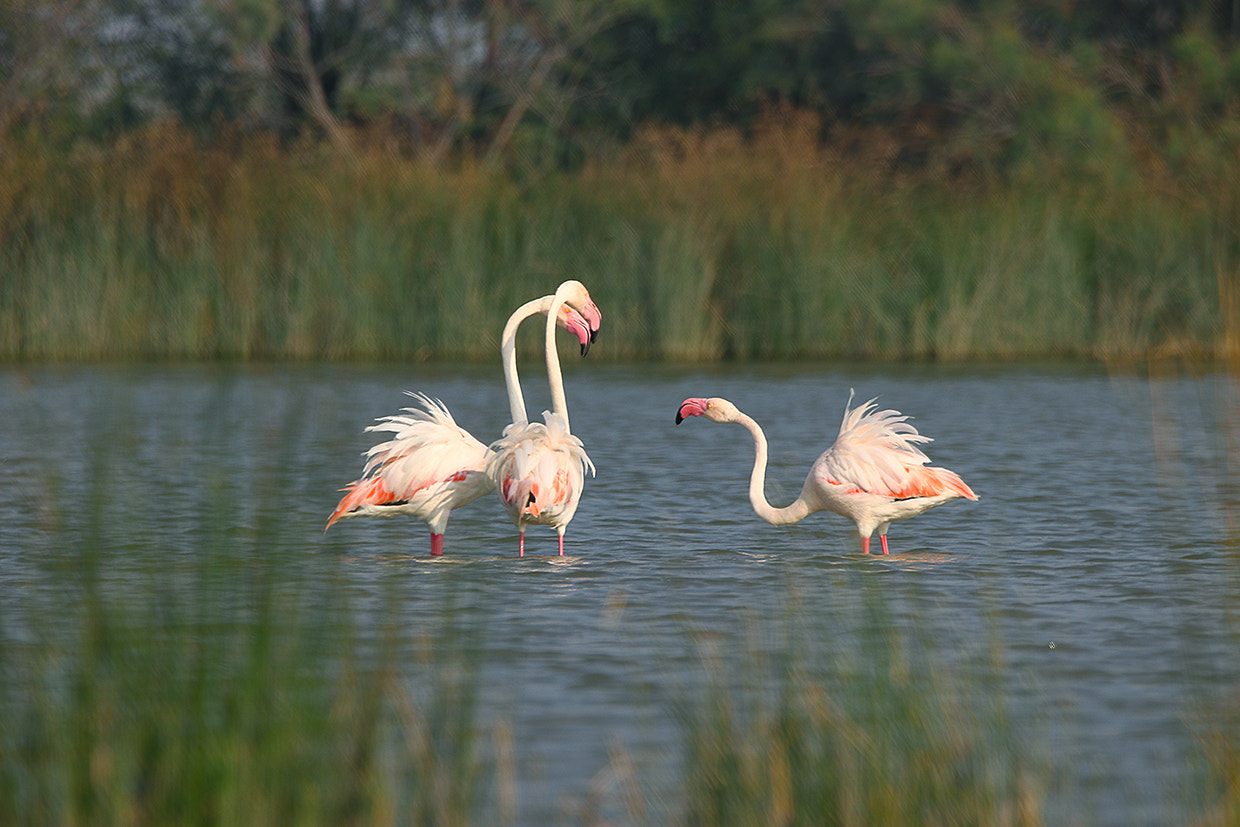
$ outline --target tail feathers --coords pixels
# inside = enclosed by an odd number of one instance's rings
[[[356,480],[343,490],[347,492],[329,518],[326,525],[325,530],[331,526],[337,520],[348,515],[363,505],[379,505],[392,502],[396,499],[395,495],[387,486],[383,478],[378,476],[367,479]]]
[[[900,491],[894,492],[897,499],[905,499],[917,497],[938,497],[946,495],[954,495],[972,500],[978,500],[977,496],[967,484],[956,473],[945,468],[935,467],[914,466],[909,468],[910,477],[906,485]]]

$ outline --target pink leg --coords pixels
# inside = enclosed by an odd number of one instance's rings
[[[869,554],[870,538],[867,536],[863,536],[861,538],[862,554]]]
[[[522,557],[524,556],[524,531],[519,531],[519,556]]]
[[[887,538],[886,534],[882,534],[880,537],[882,549],[882,554],[886,555],[889,553],[888,546]]]
[[[561,533],[558,537],[559,549],[559,556],[564,556],[564,535]]]
[[[443,556],[443,545],[444,535],[431,533],[431,556]]]

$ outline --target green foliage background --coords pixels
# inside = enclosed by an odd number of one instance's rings
[[[1000,2],[673,2],[464,4],[328,2],[68,3],[73,15],[38,14],[39,4],[20,0],[0,12],[0,40],[10,45],[0,105],[0,359],[223,358],[360,359],[491,358],[506,313],[571,276],[589,285],[611,328],[602,358],[700,360],[790,358],[1002,359],[1062,357],[1134,361],[1158,354],[1229,359],[1240,353],[1240,24],[1234,4]]]

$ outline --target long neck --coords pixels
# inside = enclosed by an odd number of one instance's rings
[[[509,318],[503,331],[501,350],[502,361],[511,414],[513,423],[522,424],[528,422],[526,408],[517,372],[515,345],[516,334],[521,322],[533,315],[544,312],[550,307],[552,297],[542,297],[520,306]]]
[[[784,525],[797,522],[809,514],[812,510],[802,495],[789,506],[782,508],[776,508],[767,501],[764,492],[765,479],[768,460],[768,445],[764,434],[757,422],[743,412],[735,421],[747,429],[753,437],[755,445],[755,460],[749,484],[749,499],[756,514],[769,523],[776,525]]]
[[[547,370],[551,394],[553,411],[562,417],[567,430],[569,422],[568,411],[556,341],[556,318],[564,301],[557,291],[547,311],[547,317],[545,348]]]

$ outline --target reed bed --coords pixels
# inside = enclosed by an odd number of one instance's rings
[[[5,674],[0,702],[0,822],[29,825],[253,824],[258,825],[455,825],[515,823],[512,801],[520,798],[506,724],[482,727],[474,702],[479,671],[468,652],[476,631],[466,615],[446,613],[444,626],[417,636],[374,620],[399,610],[352,605],[329,579],[320,589],[289,588],[257,561],[279,554],[269,535],[247,548],[230,532],[204,541],[202,567],[171,589],[124,589],[103,574],[118,564],[104,547],[66,553],[57,610],[26,626],[38,613],[23,613],[24,641],[0,636],[0,662]],[[685,825],[1040,824],[1039,795],[1014,731],[1003,723],[1000,689],[949,678],[946,665],[921,646],[876,623],[855,650],[843,648],[829,677],[796,643],[725,664],[706,657],[699,689],[686,688],[676,716],[683,774],[674,787],[671,822]],[[612,774],[626,781],[623,807],[630,824],[660,823],[665,804],[641,799],[647,780],[633,777],[634,759],[617,749]],[[582,789],[581,824],[595,823],[608,793]],[[411,653],[417,671],[435,675],[433,692],[417,694],[408,683]]]
[[[206,566],[170,592],[121,590],[100,575],[107,551],[85,548],[66,556],[56,603],[41,620],[0,638],[0,821],[36,827],[84,824],[456,825],[513,823],[520,791],[506,723],[483,726],[474,701],[480,672],[469,653],[475,630],[467,616],[446,614],[444,627],[417,635],[372,622],[389,609],[351,605],[329,581],[320,592],[297,591],[256,570],[255,560],[221,549],[237,545],[232,533],[205,543]],[[862,585],[865,604],[858,636],[834,646],[828,667],[795,639],[736,656],[703,651],[703,681],[683,691],[675,712],[680,773],[672,785],[671,823],[694,827],[777,825],[1040,825],[1048,781],[1006,716],[998,662],[989,677],[963,677],[923,638],[884,625],[880,588]],[[1220,710],[1203,710],[1201,736],[1206,786],[1184,814],[1188,823],[1227,827],[1240,811],[1234,721],[1220,721]],[[663,824],[668,802],[642,799],[649,782],[633,773],[643,760],[615,749],[611,775],[622,782],[625,824]],[[839,642],[849,618],[842,603],[792,622],[796,633]],[[563,823],[598,824],[611,791],[577,790],[586,807]],[[434,692],[416,693],[407,682],[411,656],[416,670],[434,677]],[[268,537],[253,548],[255,558],[272,554]]]
[[[682,711],[685,733],[687,818],[688,825],[870,825],[875,824],[1042,825],[1044,768],[1035,766],[1026,745],[1007,717],[1001,671],[997,662],[967,667],[972,676],[966,679],[927,635],[895,625],[884,603],[889,597],[871,584],[840,583],[862,598],[851,614],[836,604],[811,621],[808,616],[791,625],[806,641],[787,641],[776,658],[756,652],[730,658],[715,652],[705,658],[712,678],[703,696]],[[809,656],[815,641],[833,640],[825,671],[821,659]]]
[[[1053,166],[995,181],[910,172],[821,143],[817,126],[785,115],[750,132],[647,130],[612,157],[568,171],[536,171],[469,164],[437,169],[373,148],[345,165],[319,149],[250,135],[205,147],[177,126],[155,125],[110,146],[63,154],[19,144],[0,157],[0,360],[137,358],[492,359],[503,320],[514,306],[572,276],[587,283],[607,317],[605,358],[691,360],[860,357],[883,359],[1145,358],[1152,352],[1234,357],[1240,309],[1239,170],[1221,161],[1193,176],[1134,161],[1117,161],[1117,170],[1092,175]]]
[[[290,553],[292,540],[273,523],[241,529],[218,516],[245,511],[244,497],[215,480],[205,480],[189,528],[169,527],[162,543],[132,528],[121,491],[108,492],[108,474],[100,474],[87,515],[52,514],[46,547],[38,542],[9,558],[13,570],[40,570],[8,613],[0,646],[0,824],[139,826],[157,824],[343,825],[496,823],[485,802],[489,744],[474,724],[473,686],[465,656],[468,635],[448,622],[433,643],[381,619],[391,615],[388,595],[364,610],[353,603],[329,564],[313,584],[281,578],[271,558]],[[194,560],[165,552],[179,530],[198,536]],[[409,668],[428,676],[429,690],[415,690],[406,678]]]

